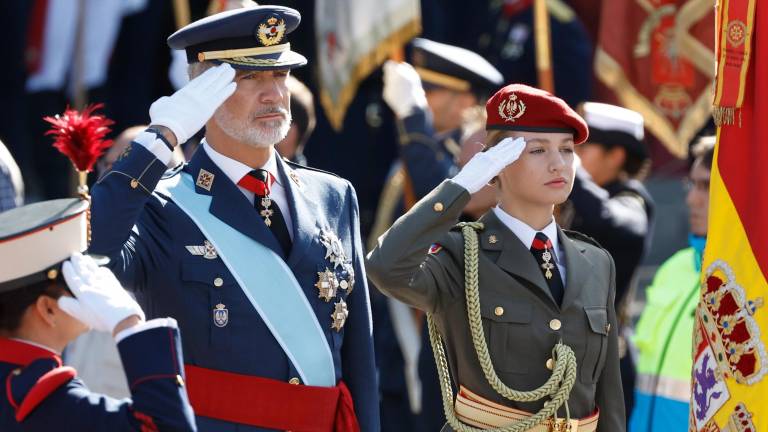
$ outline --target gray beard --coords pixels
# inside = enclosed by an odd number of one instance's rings
[[[284,114],[286,118],[264,122],[265,127],[251,127],[234,117],[230,111],[222,105],[214,114],[213,118],[218,127],[228,136],[240,142],[256,148],[267,148],[273,146],[283,140],[287,135],[289,131],[292,119],[290,111],[280,108],[276,108],[270,109],[254,114],[254,117],[268,113],[279,112]]]

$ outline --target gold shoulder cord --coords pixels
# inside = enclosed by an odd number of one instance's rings
[[[540,387],[531,391],[517,391],[506,386],[497,375],[492,363],[483,331],[478,290],[478,236],[476,231],[484,229],[482,222],[459,223],[465,242],[464,256],[466,297],[469,325],[475,350],[486,378],[494,390],[511,401],[530,402],[550,397],[541,410],[528,418],[503,427],[490,429],[478,429],[460,422],[456,416],[453,405],[453,397],[448,365],[441,337],[431,314],[427,314],[429,335],[436,362],[445,414],[449,424],[456,432],[522,432],[554,418],[559,407],[565,404],[566,422],[570,421],[570,415],[567,400],[576,378],[576,359],[572,349],[560,341],[554,347],[552,353],[555,363],[553,372],[549,379]]]

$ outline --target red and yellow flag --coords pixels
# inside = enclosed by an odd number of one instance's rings
[[[768,180],[765,173],[768,166],[768,55],[768,2],[753,0],[720,0],[717,10],[717,70],[714,113],[718,126],[718,141],[711,175],[709,228],[703,266],[701,295],[694,334],[694,357],[692,398],[689,429],[693,431],[768,431],[768,389],[766,343],[768,339],[768,311],[763,302],[768,290]]]

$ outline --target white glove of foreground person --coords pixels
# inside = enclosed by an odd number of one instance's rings
[[[220,105],[236,91],[236,84],[233,80],[235,76],[235,71],[227,62],[218,66],[210,68],[170,96],[161,97],[150,106],[149,112],[152,125],[158,125],[165,126],[173,132],[179,144],[184,143],[203,127]]]
[[[143,311],[133,298],[123,288],[110,270],[103,267],[99,267],[91,257],[77,253],[72,256],[70,260],[65,262],[62,270],[65,281],[75,297],[63,296],[58,299],[58,303],[62,310],[94,329],[112,333],[117,324],[134,314],[144,321],[145,316]]]
[[[452,181],[466,189],[471,194],[477,192],[499,173],[503,169],[517,160],[526,146],[525,140],[521,137],[515,138],[508,137],[486,151],[475,154],[466,164],[456,176],[452,178]]]
[[[427,101],[420,77],[414,68],[409,63],[400,63],[389,60],[383,65],[383,98],[398,118],[404,118],[412,114],[415,108],[427,109]]]

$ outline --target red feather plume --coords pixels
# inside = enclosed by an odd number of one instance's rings
[[[112,140],[104,139],[107,134],[111,132],[110,125],[115,123],[101,114],[94,114],[95,110],[103,108],[103,104],[97,104],[86,107],[81,113],[68,107],[63,114],[53,117],[47,116],[42,119],[49,123],[53,126],[45,135],[53,135],[55,139],[53,146],[69,158],[75,166],[78,171],[90,172],[98,159],[112,144]]]

